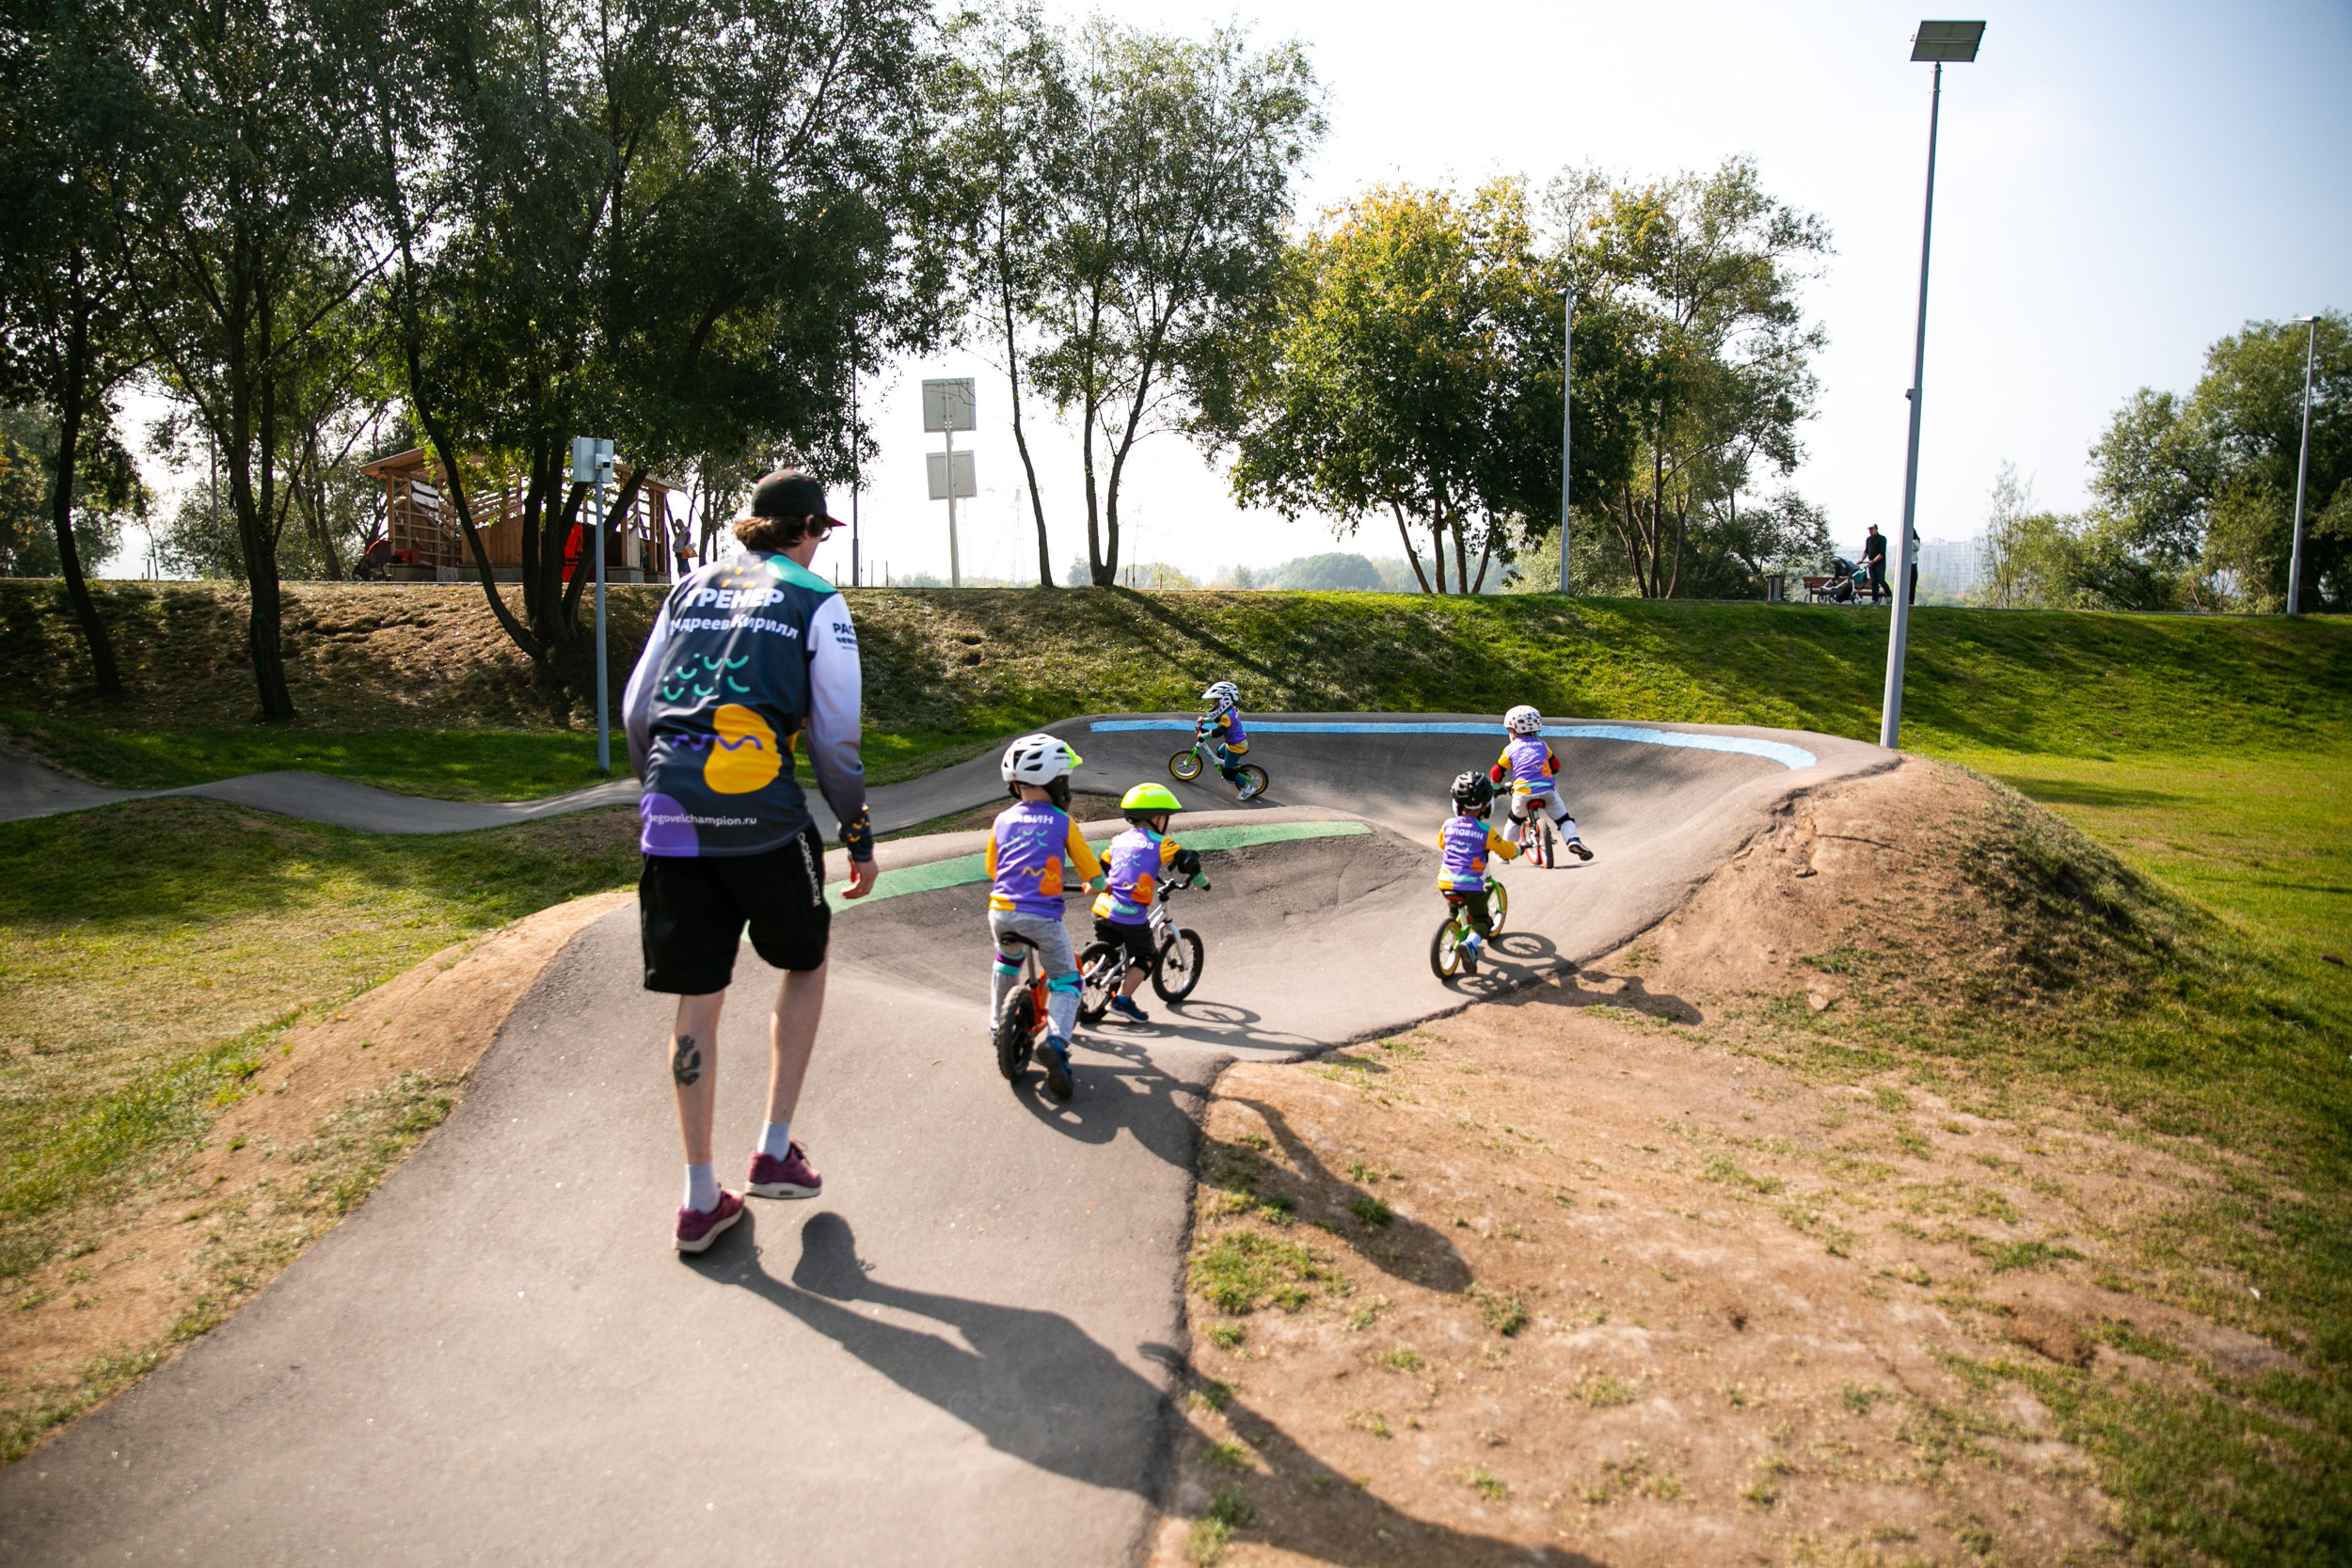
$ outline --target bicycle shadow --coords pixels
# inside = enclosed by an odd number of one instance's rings
[[[1573,975],[1578,966],[1562,955],[1552,940],[1537,932],[1508,931],[1486,941],[1486,955],[1476,974],[1453,976],[1443,982],[1448,989],[1473,1000],[1488,1000],[1537,985],[1555,975]]]
[[[1189,1000],[1177,1004],[1160,1003],[1160,1010],[1150,1022],[1112,1022],[1109,1015],[1097,1024],[1084,1025],[1086,1043],[1099,1047],[1111,1040],[1178,1041],[1230,1050],[1244,1049],[1287,1053],[1321,1050],[1329,1042],[1313,1037],[1263,1027],[1263,1015],[1239,1004]]]
[[[1199,1058],[1184,1065],[1197,1069],[1197,1077],[1182,1075],[1152,1061],[1138,1043],[1107,1042],[1091,1036],[1081,1042],[1092,1052],[1116,1058],[1113,1066],[1081,1059],[1074,1064],[1077,1091],[1070,1101],[1056,1101],[1045,1090],[1034,1067],[1025,1076],[1017,1101],[1039,1123],[1075,1142],[1106,1147],[1124,1131],[1152,1154],[1183,1170],[1191,1170],[1198,1120],[1211,1083],[1225,1063],[1222,1057]]]
[[[1278,1108],[1236,1095],[1231,1102],[1254,1110],[1298,1172],[1302,1198],[1327,1198],[1333,1188],[1355,1198],[1327,1204],[1336,1219],[1326,1233],[1346,1244],[1371,1265],[1399,1281],[1447,1293],[1465,1291],[1473,1281],[1470,1266],[1442,1231],[1391,1210],[1365,1186],[1347,1180],[1327,1168]],[[1245,1146],[1218,1141],[1204,1134],[1200,1143],[1200,1180],[1204,1185],[1234,1185],[1259,1196],[1256,1168],[1266,1164]],[[1390,1216],[1376,1224],[1365,1217],[1358,1203],[1368,1206],[1377,1200]],[[1212,1154],[1223,1163],[1213,1168]]]
[[[1062,1314],[900,1288],[871,1278],[871,1266],[857,1259],[855,1236],[847,1219],[827,1211],[810,1217],[800,1229],[801,1254],[788,1281],[768,1274],[755,1245],[735,1245],[687,1261],[706,1277],[746,1290],[801,1322],[898,1386],[978,1433],[993,1449],[1060,1476],[1154,1501],[1168,1454],[1168,1388],[1132,1369]],[[919,1330],[852,1309],[845,1302],[912,1314],[962,1337]],[[1138,1346],[1143,1357],[1175,1372],[1184,1359],[1171,1346]]]

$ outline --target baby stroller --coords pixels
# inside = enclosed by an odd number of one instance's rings
[[[1820,591],[1822,596],[1834,603],[1856,603],[1858,595],[1868,592],[1868,581],[1866,569],[1843,558],[1833,557],[1830,563],[1832,575]]]

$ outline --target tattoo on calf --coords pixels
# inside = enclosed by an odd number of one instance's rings
[[[698,1083],[702,1073],[702,1056],[691,1036],[680,1036],[675,1039],[672,1061],[673,1077],[679,1087],[690,1087]]]

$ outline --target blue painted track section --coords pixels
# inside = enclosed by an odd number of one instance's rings
[[[1601,739],[1754,756],[1780,763],[1792,771],[1818,766],[1819,758],[1811,752],[1790,744],[1744,736],[1685,732],[1629,725],[1547,725],[1541,733],[1549,737]],[[1504,733],[1500,723],[1462,721],[1371,722],[1257,721],[1248,721],[1249,734],[1407,735],[1412,734],[1471,735],[1501,738]],[[1093,733],[1160,731],[1189,733],[1193,726],[1189,720],[1097,720],[1089,726]]]

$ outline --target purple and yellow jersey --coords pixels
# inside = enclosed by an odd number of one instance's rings
[[[1237,707],[1227,707],[1214,715],[1208,726],[1208,734],[1234,752],[1247,751],[1248,742],[1244,722]]]
[[[1116,838],[1107,848],[1106,863],[1107,888],[1096,897],[1092,909],[1094,915],[1120,925],[1145,925],[1157,890],[1159,877],[1180,851],[1179,844],[1136,825]]]
[[[1438,882],[1440,891],[1479,893],[1486,889],[1486,874],[1489,853],[1499,853],[1505,861],[1516,857],[1519,847],[1492,832],[1484,819],[1459,814],[1445,821],[1437,839],[1443,854]]]
[[[1555,789],[1554,778],[1561,769],[1560,761],[1544,740],[1539,736],[1515,736],[1506,746],[1487,776],[1498,786],[1508,781],[1517,794],[1533,795],[1549,793]]]
[[[1043,801],[1017,801],[997,816],[984,863],[992,880],[991,909],[1059,919],[1064,911],[1065,884],[1062,868],[1065,858],[1076,867],[1081,886],[1102,874],[1102,865],[1068,815]]]

